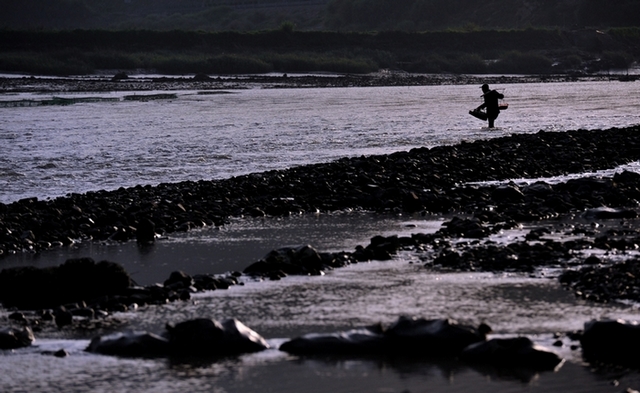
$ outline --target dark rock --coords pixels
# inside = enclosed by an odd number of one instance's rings
[[[167,324],[167,337],[145,332],[137,332],[117,333],[110,335],[94,337],[85,351],[109,355],[138,357],[167,356],[205,356],[209,357],[235,355],[261,351],[269,348],[267,342],[258,334],[237,320],[229,319],[221,323],[210,319],[201,318],[187,321],[176,324]]]
[[[520,190],[518,186],[514,184],[510,184],[508,185],[503,185],[496,187],[493,191],[491,195],[492,199],[498,202],[506,202],[515,203],[520,201],[524,199],[524,194]]]
[[[599,264],[586,266],[578,270],[567,270],[558,277],[560,283],[573,291],[578,295],[588,300],[600,302],[607,302],[620,299],[625,300],[640,301],[640,291],[638,291],[638,277],[640,277],[640,262],[636,259],[632,259],[608,265]],[[594,259],[589,262],[595,262]]]
[[[321,272],[326,268],[322,256],[312,247],[308,245],[295,248],[288,247],[270,251],[262,260],[248,266],[243,273],[251,275],[258,275],[267,276],[271,275],[275,272],[283,272],[289,275],[309,275]]]
[[[582,346],[584,358],[591,362],[601,362],[631,366],[637,367],[640,363],[640,358],[637,356],[640,351],[640,326],[635,322],[630,322],[622,320],[594,320],[585,323],[584,332],[580,338],[580,342]]]
[[[535,267],[560,263],[573,257],[569,249],[564,243],[549,241],[544,243],[515,242],[505,246],[491,243],[471,248],[467,248],[461,253],[453,249],[446,248],[440,251],[439,255],[434,259],[433,264],[448,269],[462,271],[503,271],[507,270],[512,271],[532,272]]]
[[[637,212],[633,210],[627,209],[614,208],[606,207],[598,207],[596,208],[589,209],[583,214],[584,218],[591,219],[614,219],[637,218]]]
[[[175,271],[170,274],[170,276],[164,283],[164,287],[172,287],[178,284],[177,288],[183,288],[191,286],[193,284],[193,280],[191,276],[181,271]]]
[[[535,228],[530,231],[525,237],[526,241],[539,240],[543,235],[551,233],[549,232],[551,231],[547,228]]]
[[[169,341],[165,338],[152,333],[142,332],[129,332],[125,333],[115,333],[111,335],[94,337],[85,351],[107,355],[139,357],[167,356],[170,352]]]
[[[200,318],[179,323],[174,325],[168,323],[167,328],[170,344],[173,352],[177,354],[200,355],[212,356],[229,355],[261,351],[270,347],[266,341],[258,334],[235,319],[228,319],[221,323],[210,319]]]
[[[27,321],[25,316],[24,313],[20,312],[13,312],[7,317],[11,320],[13,320],[19,322],[25,322]]]
[[[211,76],[210,78],[207,74],[202,73],[198,73],[194,75],[193,80],[198,81],[207,81],[211,80]]]
[[[259,208],[255,207],[250,209],[249,208],[248,214],[252,217],[256,218],[257,217],[265,217],[266,215],[266,213],[262,210]]]
[[[468,362],[487,365],[487,364],[504,367],[523,368],[529,368],[538,371],[542,371],[553,370],[564,361],[556,354],[542,347],[535,344],[527,337],[515,337],[517,338],[496,339],[492,339],[488,341],[471,344],[462,351],[460,358]]]
[[[441,229],[439,229],[438,233],[449,236],[454,237],[481,238],[485,237],[491,234],[491,230],[484,227],[482,223],[477,218],[467,219],[468,218],[462,219],[458,217],[453,217],[450,221],[443,223]]]
[[[127,272],[118,264],[106,261],[96,263],[90,258],[82,258],[78,259],[70,259],[60,266],[40,269],[33,267],[17,267],[0,270],[0,301],[7,307],[15,306],[21,309],[36,309],[49,308],[68,303],[75,302],[117,292],[129,287],[132,282]]]
[[[338,355],[349,356],[372,355],[384,355],[410,357],[455,357],[466,347],[472,343],[484,341],[490,329],[487,325],[482,325],[478,329],[458,324],[454,321],[446,319],[429,320],[415,318],[401,317],[386,329],[379,325],[365,327],[342,332],[323,334],[309,334],[295,338],[282,344],[280,350],[293,354],[316,355]]]
[[[124,72],[117,72],[112,78],[113,81],[116,81],[128,79],[128,75]]]
[[[51,310],[44,310],[41,315],[41,319],[45,321],[52,321],[54,320],[54,316]]]
[[[72,325],[73,321],[73,314],[69,311],[63,308],[59,309],[54,311],[54,321],[56,325],[58,328],[62,328],[65,326]]]
[[[279,347],[280,350],[288,353],[300,355],[347,355],[380,354],[386,352],[386,343],[384,339],[383,330],[380,324],[363,328],[348,330],[350,331],[324,334],[309,334],[295,338],[284,343]]]
[[[544,198],[553,193],[553,189],[552,186],[545,182],[540,181],[533,183],[523,187],[523,194],[541,198]]]
[[[482,325],[478,328],[462,325],[451,319],[437,319],[429,320],[422,318],[415,318],[401,317],[385,331],[385,337],[389,342],[391,347],[404,354],[412,353],[424,356],[440,355],[456,355],[464,348],[473,343],[484,341],[491,329],[486,325]]]
[[[26,347],[31,345],[35,339],[33,332],[30,327],[23,327],[19,328],[0,328],[0,349],[4,350],[11,349]]]
[[[149,245],[155,243],[156,231],[155,224],[152,220],[148,219],[141,219],[138,223],[135,233],[136,233],[136,240],[139,245]]]
[[[74,316],[83,317],[87,318],[92,319],[95,317],[95,312],[92,308],[84,307],[83,308],[79,308],[68,311]]]
[[[601,262],[600,258],[596,257],[598,256],[591,255],[585,259],[584,263],[588,265],[599,265]]]

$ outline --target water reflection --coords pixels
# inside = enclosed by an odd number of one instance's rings
[[[191,275],[240,271],[267,254],[271,250],[289,246],[296,247],[308,244],[321,251],[353,251],[358,244],[368,244],[371,237],[378,235],[418,232],[435,232],[445,218],[435,217],[426,220],[422,217],[403,216],[362,213],[336,213],[332,214],[296,216],[285,218],[245,219],[235,219],[229,224],[219,228],[212,227],[183,233],[173,233],[157,241],[153,246],[140,248],[134,242],[124,243],[84,243],[34,254],[21,254],[5,257],[1,261],[2,267],[21,266],[35,266],[40,267],[60,265],[70,258],[90,257],[97,261],[106,260],[122,264],[138,284],[145,285],[164,282],[174,270],[182,270]]]

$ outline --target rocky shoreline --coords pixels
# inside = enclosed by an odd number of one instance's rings
[[[8,204],[0,204],[0,256],[21,252],[38,252],[79,241],[152,241],[155,236],[210,225],[223,226],[229,217],[287,216],[294,214],[355,210],[391,213],[397,212],[454,213],[475,215],[480,222],[513,224],[550,219],[598,207],[623,208],[636,206],[640,196],[638,185],[640,175],[628,171],[611,178],[581,178],[554,185],[540,181],[522,188],[514,184],[478,186],[469,182],[500,181],[522,178],[537,178],[610,169],[640,159],[640,125],[626,128],[603,130],[585,130],[515,135],[448,146],[415,149],[388,155],[346,158],[332,162],[258,173],[219,180],[186,181],[178,183],[140,186],[75,194],[50,200],[24,199]],[[635,211],[620,213],[634,219]]]
[[[232,90],[252,88],[311,88],[406,86],[450,85],[458,85],[490,83],[490,84],[556,82],[571,82],[611,80],[613,76],[596,74],[574,75],[562,74],[554,75],[502,76],[486,76],[451,74],[413,74],[389,71],[385,71],[374,74],[360,75],[355,74],[337,75],[326,74],[310,75],[290,75],[286,74],[268,75],[212,76],[201,74],[193,76],[132,76],[122,73],[90,77],[0,77],[0,91],[6,93],[30,92],[35,93],[83,93],[117,91],[165,91],[188,90],[209,91]]]
[[[243,283],[243,278],[277,280],[288,275],[316,275],[350,264],[373,260],[388,260],[401,250],[420,254],[426,268],[448,271],[515,271],[533,274],[538,268],[553,266],[564,270],[558,280],[577,296],[597,302],[640,302],[639,259],[633,254],[640,244],[640,228],[637,211],[640,194],[640,174],[625,171],[610,177],[587,176],[555,184],[539,181],[520,186],[508,180],[579,174],[614,168],[640,159],[640,126],[603,130],[580,130],[516,135],[376,156],[346,158],[328,163],[303,166],[212,181],[196,181],[95,191],[48,200],[29,198],[0,206],[0,257],[20,252],[39,252],[80,241],[137,241],[141,247],[152,247],[159,235],[206,226],[222,226],[232,217],[257,217],[344,211],[368,211],[391,213],[453,214],[437,233],[372,238],[370,243],[351,252],[321,253],[309,246],[274,250],[239,273],[189,275],[176,270],[164,283],[139,288],[117,264],[85,258],[47,269],[15,268],[0,270],[0,302],[15,309],[7,322],[13,326],[28,326],[37,332],[63,328],[87,332],[114,331],[121,323],[110,314],[147,305],[188,300],[193,292],[228,288]],[[502,245],[491,242],[487,237],[503,230],[521,227],[525,223],[533,227],[524,240]],[[586,250],[618,251],[629,253],[623,262],[582,254]],[[575,236],[575,240],[561,241],[562,236]]]
[[[151,247],[157,236],[199,227],[224,225],[230,217],[261,217],[352,210],[373,211],[383,213],[444,213],[457,215],[434,234],[415,234],[410,237],[374,237],[369,244],[352,252],[319,253],[311,247],[275,250],[242,271],[223,276],[208,274],[191,277],[177,271],[162,284],[141,289],[133,284],[119,285],[129,277],[114,266],[108,268],[118,286],[100,286],[80,277],[106,277],[92,272],[107,262],[95,263],[91,260],[71,260],[59,268],[69,274],[50,269],[44,273],[34,268],[3,269],[0,273],[0,299],[6,306],[31,309],[46,309],[67,305],[59,313],[69,314],[122,310],[133,304],[157,304],[186,299],[195,291],[227,288],[242,282],[236,278],[244,275],[262,279],[277,279],[291,274],[318,275],[329,269],[369,260],[387,260],[402,249],[422,253],[426,268],[454,271],[517,271],[531,273],[542,266],[558,266],[567,270],[559,280],[579,296],[594,301],[640,301],[637,256],[616,264],[597,257],[580,257],[581,250],[634,251],[640,242],[636,208],[640,199],[640,174],[625,171],[610,178],[586,177],[555,184],[539,181],[522,187],[506,180],[518,178],[535,178],[610,169],[640,159],[640,125],[621,129],[550,132],[511,136],[378,156],[346,158],[337,161],[254,174],[221,180],[189,182],[75,194],[51,200],[25,199],[9,204],[0,204],[0,256],[23,252],[39,252],[80,241],[137,241],[141,247]],[[525,222],[537,226],[527,234],[525,241],[499,246],[486,239],[493,233],[521,226]],[[90,293],[79,291],[74,299],[59,288],[91,288]],[[559,234],[581,236],[579,240],[559,241],[549,238]],[[582,216],[587,223],[564,225],[563,220]],[[476,239],[472,243],[454,244],[454,239]],[[480,185],[469,182],[505,181],[505,183]],[[44,291],[57,296],[37,296]],[[51,315],[32,315],[37,320]]]

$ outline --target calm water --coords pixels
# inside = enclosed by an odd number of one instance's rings
[[[498,118],[499,131],[482,130],[483,123],[466,113],[480,103],[479,86],[466,86],[275,90],[252,89],[209,96],[186,90],[173,100],[93,102],[64,106],[0,108],[0,201],[7,203],[27,196],[52,197],[74,192],[175,181],[220,178],[355,155],[376,154],[496,136],[545,130],[594,129],[640,124],[640,83],[587,82],[567,84],[496,85],[506,96],[511,107]],[[557,285],[556,281],[519,275],[468,274],[435,274],[422,269],[418,255],[401,254],[393,262],[360,264],[317,277],[290,277],[279,282],[260,282],[199,295],[194,300],[119,315],[129,322],[128,328],[160,332],[165,322],[197,317],[238,318],[277,346],[283,339],[308,332],[331,331],[378,322],[389,323],[402,314],[437,318],[449,316],[474,325],[486,321],[500,337],[523,333],[551,348],[553,332],[580,329],[585,321],[603,317],[640,319],[638,307],[590,304],[577,299]],[[56,334],[39,338],[36,348],[0,353],[0,392],[33,392],[399,392],[620,392],[628,387],[640,389],[639,374],[595,373],[581,363],[580,355],[565,345],[554,349],[569,361],[557,372],[537,375],[495,375],[454,363],[315,360],[289,356],[275,350],[216,362],[181,363],[160,359],[121,359],[83,353],[87,341]],[[444,217],[337,215],[237,221],[222,229],[206,229],[161,240],[144,254],[132,244],[91,244],[34,255],[20,255],[0,261],[1,265],[55,265],[70,257],[86,256],[122,263],[141,284],[163,281],[172,270],[181,269],[193,274],[239,270],[274,248],[309,243],[321,250],[351,250],[372,236],[436,231]],[[45,100],[51,95],[0,95],[0,100]],[[72,355],[63,359],[40,355],[42,351],[66,348]],[[121,98],[128,92],[56,96]],[[523,233],[503,233],[498,241],[512,241]]]

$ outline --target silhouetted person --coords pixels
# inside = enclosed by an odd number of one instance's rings
[[[491,90],[488,84],[484,84],[481,86],[483,93],[484,103],[475,110],[480,110],[486,108],[487,119],[489,128],[494,128],[494,121],[498,116],[500,112],[499,105],[499,99],[503,99],[504,95],[500,93],[495,90]]]

